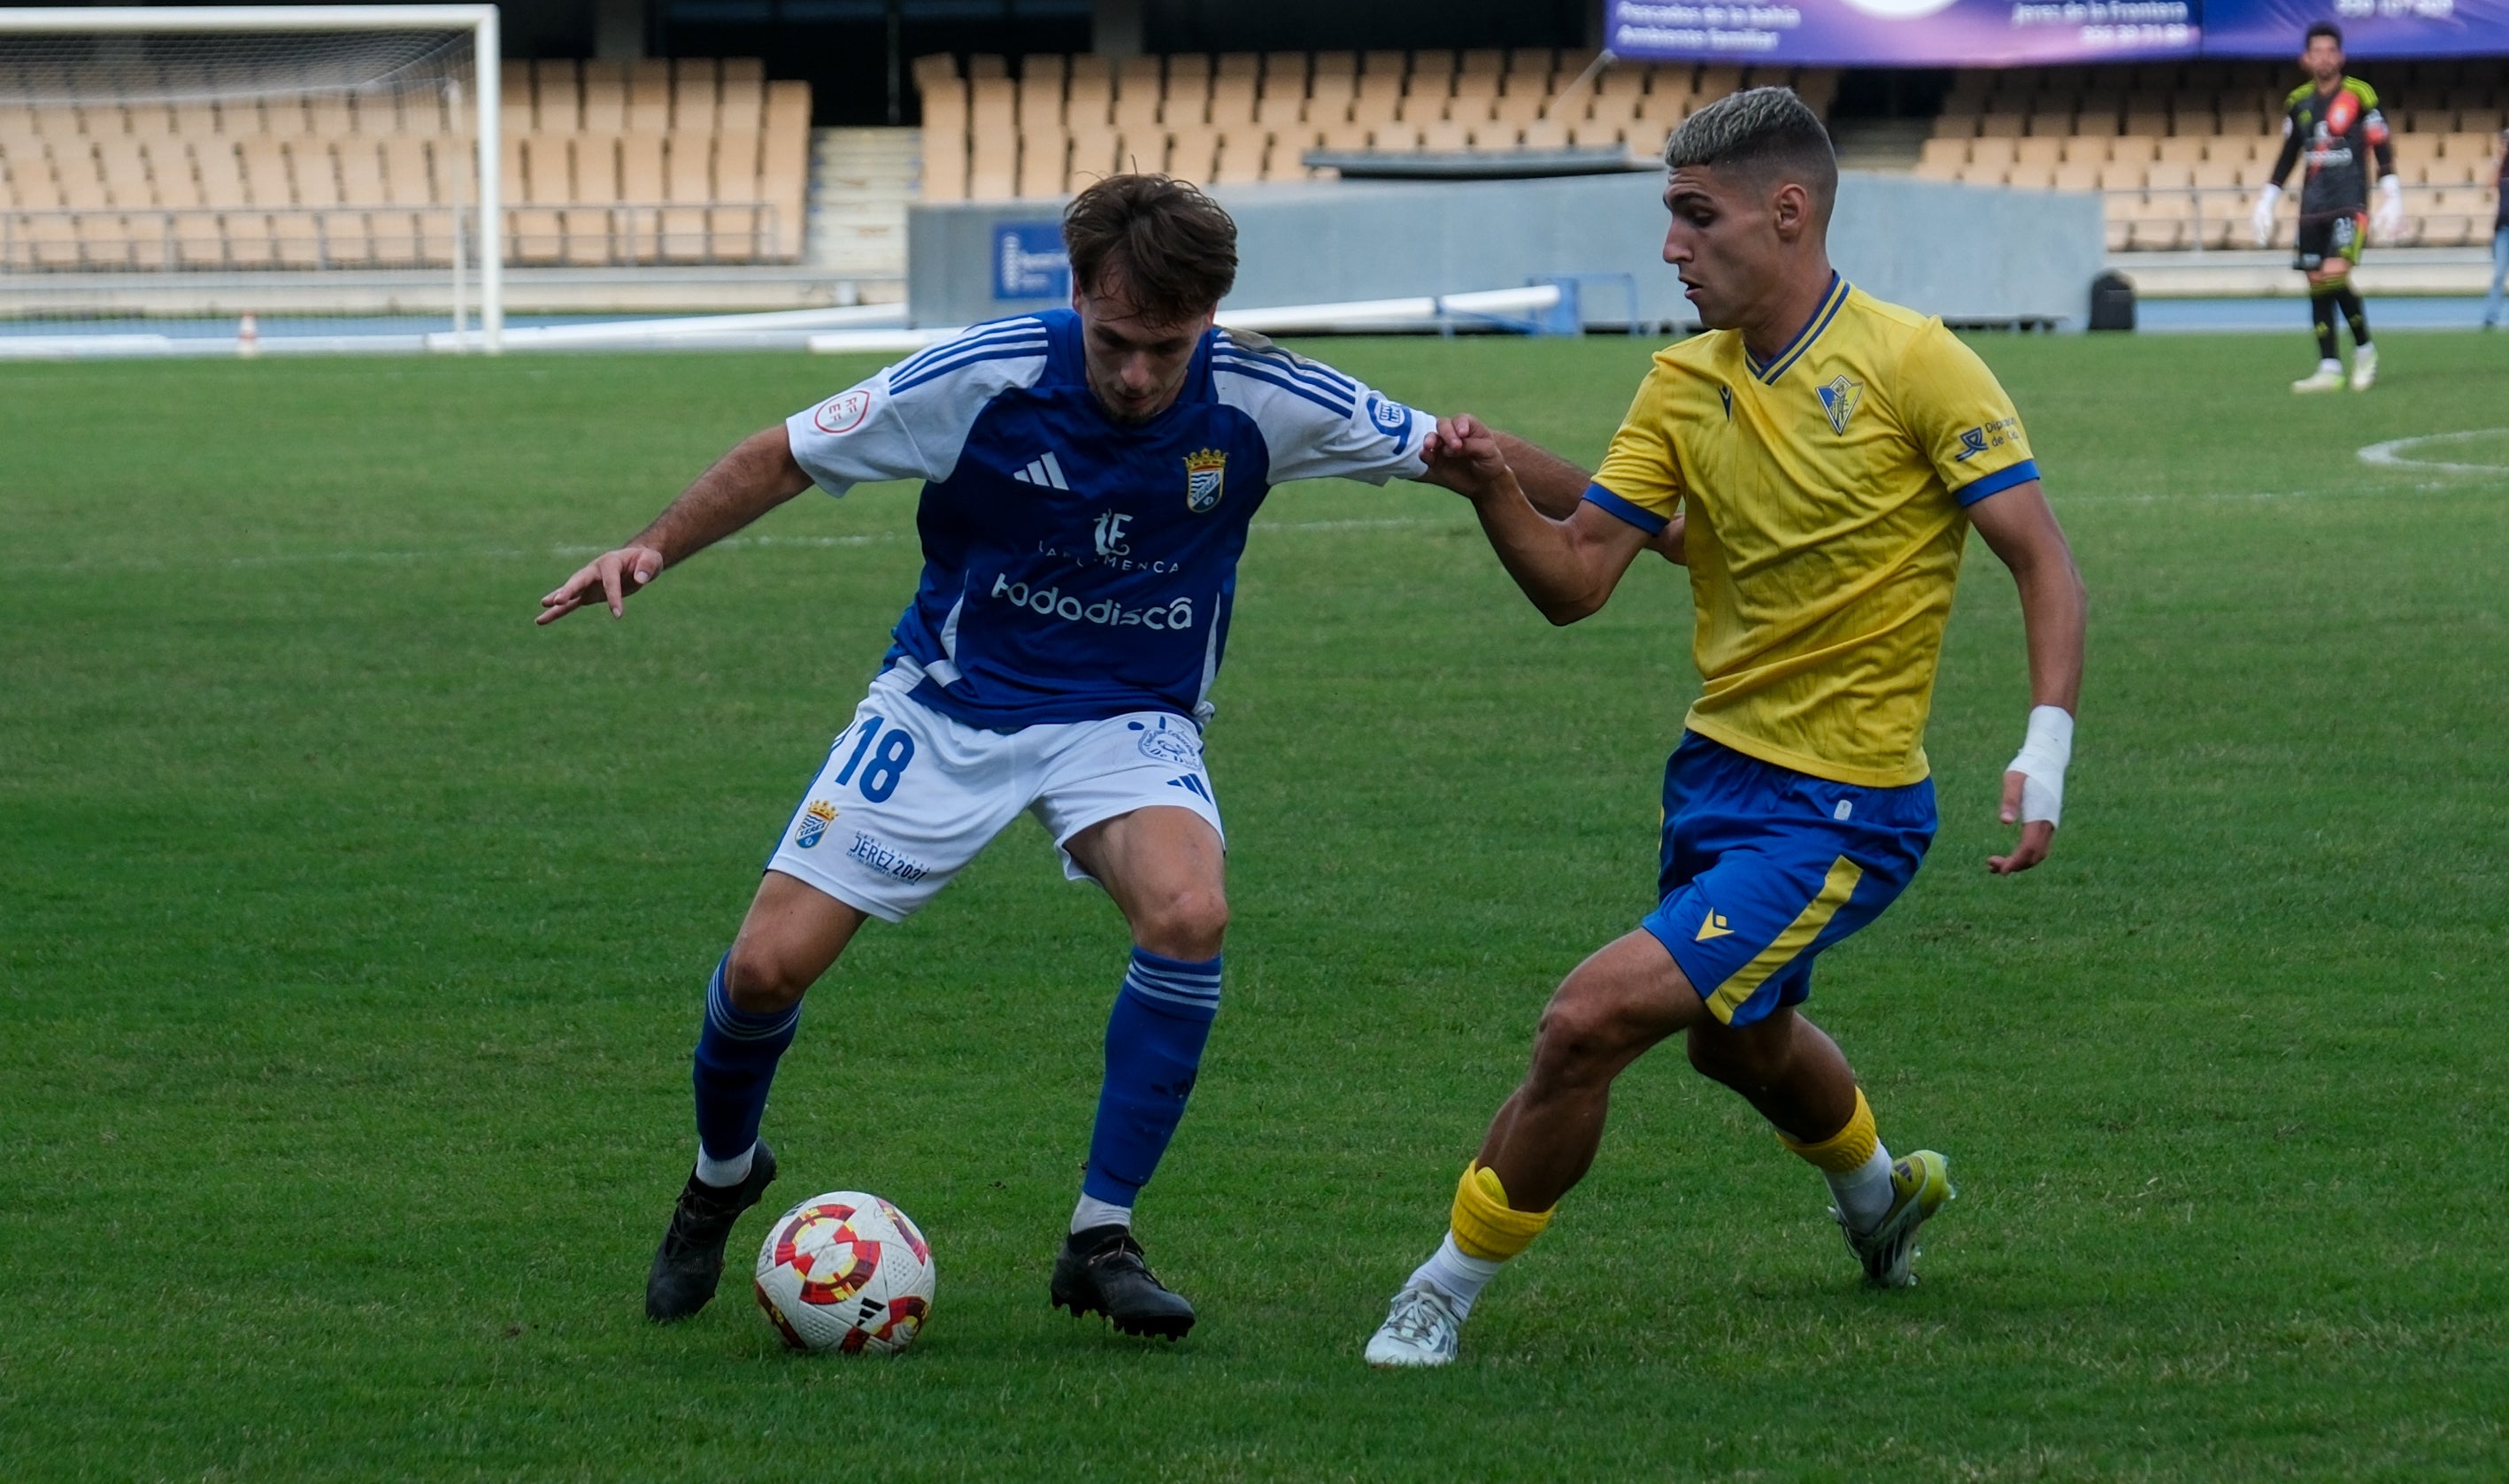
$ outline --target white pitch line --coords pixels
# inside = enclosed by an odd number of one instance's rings
[[[2077,506],[2122,504],[2143,505],[2185,504],[2199,502],[2256,503],[2335,499],[2381,499],[2404,495],[2471,493],[2463,483],[2419,482],[2345,489],[2307,489],[2276,491],[2109,494],[2098,493],[2064,495],[2052,498],[2050,503],[2060,511]]]
[[[2509,428],[2486,428],[2423,435],[2390,440],[2366,446],[2357,451],[2357,456],[2363,464],[2411,468],[2498,474],[2509,474],[2509,465],[2466,464],[2411,457],[2409,451],[2431,445],[2459,443],[2486,437],[2509,436]]]

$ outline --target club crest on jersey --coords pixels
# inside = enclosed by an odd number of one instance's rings
[[[1206,449],[1183,456],[1186,478],[1186,503],[1193,513],[1207,513],[1220,502],[1224,492],[1225,453],[1217,450]]]
[[[1841,374],[1817,390],[1826,416],[1835,432],[1842,433],[1860,402],[1861,385]]]
[[[2359,99],[2347,87],[2339,91],[2327,109],[2323,127],[2327,131],[2338,135],[2347,133],[2360,116]]]
[[[829,825],[841,812],[826,800],[813,800],[806,808],[796,835],[795,843],[798,848],[808,849],[819,843]]]

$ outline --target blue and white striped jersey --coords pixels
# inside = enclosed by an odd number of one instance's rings
[[[1140,709],[1166,709],[1202,719],[1224,649],[1236,571],[1251,520],[1274,483],[1331,475],[1376,483],[1418,475],[1434,419],[1252,334],[1214,329],[1200,346],[1177,403],[1147,424],[1120,425],[1105,414],[1085,382],[1078,316],[1058,311],[974,326],[788,420],[794,458],[824,491],[840,496],[861,481],[924,479],[917,519],[925,562],[919,588],[895,628],[886,665],[915,668],[917,699],[968,723],[995,728],[1097,720]]]

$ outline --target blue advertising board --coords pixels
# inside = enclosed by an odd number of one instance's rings
[[[1609,0],[1606,45],[1624,57],[1829,66],[1995,66],[2164,59],[2200,56],[2296,57],[2308,24],[2329,19],[2342,26],[2352,57],[2384,57],[2509,55],[2509,0]]]
[[[2509,55],[2509,0],[2204,0],[2204,54],[2228,57],[2286,57],[2298,56],[2308,25],[2330,19],[2342,29],[2347,57],[2393,58]]]
[[[1020,301],[1043,298],[1067,299],[1070,291],[1069,267],[1059,221],[1000,222],[994,223],[992,260],[992,298],[997,301]]]

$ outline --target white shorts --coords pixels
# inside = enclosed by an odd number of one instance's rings
[[[879,676],[794,814],[767,869],[790,874],[876,917],[895,923],[924,905],[1025,809],[1032,811],[1053,836],[1069,879],[1091,879],[1065,848],[1073,836],[1098,823],[1141,808],[1165,805],[1191,809],[1225,837],[1195,723],[1178,714],[1143,710],[1094,722],[1033,724],[1008,733],[973,726],[927,708],[909,695],[916,679],[909,668]]]

